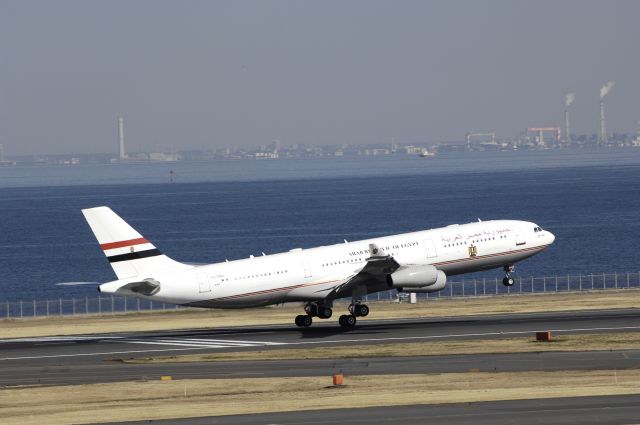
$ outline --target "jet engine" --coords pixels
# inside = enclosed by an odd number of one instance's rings
[[[391,288],[396,288],[400,291],[415,292],[433,292],[441,290],[445,287],[447,277],[443,271],[436,269],[434,266],[428,265],[422,266],[411,266],[399,269],[387,277],[387,282]]]
[[[404,287],[406,288],[397,288],[398,292],[402,292],[423,293],[430,293],[439,291],[445,288],[446,281],[446,277],[441,281],[439,281],[432,285],[424,287],[418,288]]]

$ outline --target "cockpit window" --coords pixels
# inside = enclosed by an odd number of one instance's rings
[[[543,230],[539,227],[535,227],[534,230],[534,232],[540,232]]]

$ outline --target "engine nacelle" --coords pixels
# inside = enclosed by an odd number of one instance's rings
[[[400,268],[387,277],[388,285],[394,288],[402,288],[407,291],[420,288],[424,288],[434,286],[439,286],[439,289],[433,289],[436,291],[442,289],[446,283],[446,276],[444,272],[430,265],[425,265],[421,266],[411,266],[404,268]]]
[[[446,276],[441,280],[432,285],[420,288],[397,288],[398,292],[422,293],[430,293],[439,291],[445,288],[446,281]]]

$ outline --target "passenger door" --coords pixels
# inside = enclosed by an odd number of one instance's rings
[[[433,258],[437,257],[437,253],[435,245],[433,241],[431,240],[423,240],[423,245],[426,252],[426,257],[429,258]]]
[[[305,278],[311,278],[312,276],[312,272],[308,262],[306,261],[303,262],[304,272]]]

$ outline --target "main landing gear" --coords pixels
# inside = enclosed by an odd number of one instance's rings
[[[312,323],[312,318],[317,317],[321,319],[329,319],[332,315],[332,309],[330,304],[322,304],[314,302],[306,304],[305,309],[306,315],[300,315],[296,316],[295,320],[295,324],[299,327],[309,327]]]
[[[305,307],[306,315],[299,315],[295,317],[295,324],[299,327],[310,327],[313,321],[313,317],[317,317],[321,319],[329,319],[332,315],[332,308],[331,304],[322,304],[315,302],[310,302]],[[338,322],[339,322],[340,326],[346,329],[351,329],[355,327],[357,317],[364,317],[368,315],[370,310],[366,304],[362,304],[358,302],[354,302],[348,306],[349,314],[341,315]]]
[[[515,268],[515,266],[511,265],[506,265],[505,267],[504,265],[505,276],[502,281],[504,286],[510,287],[514,285],[515,281],[513,277],[509,275],[514,272]]]
[[[366,317],[369,313],[369,307],[365,304],[361,304],[358,302],[350,304],[348,309],[350,313],[349,315],[344,315],[340,316],[339,321],[340,326],[346,329],[351,329],[355,327],[357,321],[355,317]]]

